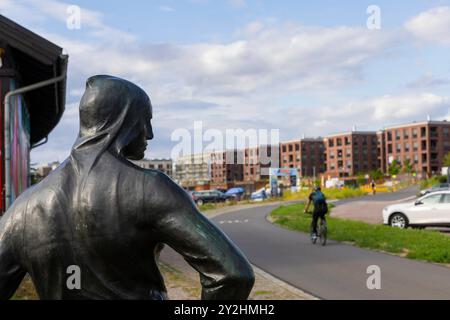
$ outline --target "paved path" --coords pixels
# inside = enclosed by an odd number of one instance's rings
[[[450,299],[450,269],[442,266],[410,260],[395,256],[358,248],[353,246],[330,241],[325,247],[311,244],[308,235],[283,229],[267,221],[266,216],[278,205],[270,205],[263,207],[245,209],[217,216],[213,219],[243,251],[254,265],[282,280],[294,286],[321,298],[328,299]],[[381,269],[381,290],[369,290],[366,284],[368,276],[367,268],[372,265],[378,265]],[[401,195],[389,195],[393,199]]]

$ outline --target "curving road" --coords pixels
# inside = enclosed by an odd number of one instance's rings
[[[324,247],[317,245],[312,245],[307,234],[290,231],[272,224],[266,220],[266,216],[279,205],[268,205],[261,207],[245,209],[215,217],[213,221],[228,234],[247,256],[253,264],[280,279],[294,286],[323,299],[450,299],[450,269],[443,266],[411,260],[387,254],[367,250],[344,244],[331,241]],[[381,289],[368,290],[367,285],[367,280],[370,275],[366,273],[367,268],[372,265],[379,266],[381,271]],[[406,194],[376,196],[366,201],[376,201],[386,196],[390,199],[405,197]]]

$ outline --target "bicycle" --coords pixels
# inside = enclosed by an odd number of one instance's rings
[[[325,246],[327,241],[327,223],[325,217],[321,217],[319,218],[320,222],[318,223],[317,230],[316,238],[312,232],[312,223],[311,226],[311,232],[310,236],[311,238],[311,242],[314,244],[316,244],[318,237],[320,240],[319,244],[320,243],[323,246]],[[304,212],[307,213],[311,213],[309,212]]]
[[[320,218],[320,222],[317,227],[317,234],[315,238],[311,231],[311,240],[314,245],[317,241],[317,238],[321,239],[320,240],[320,244],[323,246],[325,246],[327,241],[327,224],[325,218]]]

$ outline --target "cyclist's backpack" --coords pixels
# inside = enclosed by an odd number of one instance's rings
[[[313,195],[314,205],[315,211],[324,214],[328,213],[328,205],[326,201],[325,195],[322,192],[318,191],[319,192],[315,192],[314,197]]]

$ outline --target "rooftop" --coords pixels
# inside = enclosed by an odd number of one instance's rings
[[[62,54],[62,48],[61,48],[27,29],[26,29],[5,17],[0,14],[0,48],[4,49],[5,61],[7,62],[0,70],[0,76],[9,77],[20,79],[19,86],[23,87],[59,76],[67,70],[68,56]],[[62,81],[57,84],[44,87],[24,94],[25,102],[30,114],[30,135],[31,144],[35,144],[47,136],[57,124],[62,116],[65,108],[66,81]]]
[[[432,125],[450,125],[450,121],[449,123],[447,120],[438,121],[434,120],[426,120],[428,121],[414,122],[416,121],[412,122],[403,124],[394,125],[385,127],[385,131],[387,129],[393,129],[407,127],[415,126]]]

